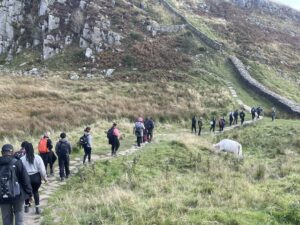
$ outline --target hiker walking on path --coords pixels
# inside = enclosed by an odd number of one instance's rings
[[[196,116],[193,116],[192,121],[192,128],[191,126],[192,133],[195,132],[195,135],[197,133],[196,128],[196,122],[197,124]]]
[[[13,146],[9,144],[5,144],[2,148],[2,157],[0,157],[0,179],[1,183],[0,188],[0,204],[1,208],[2,218],[3,225],[13,225],[14,220],[16,225],[24,225],[23,210],[24,200],[31,197],[32,193],[32,189],[29,178],[28,174],[21,161],[14,158]]]
[[[121,137],[121,134],[118,128],[117,129],[117,124],[115,123],[114,122],[112,127],[111,127],[107,133],[107,137],[109,138],[109,144],[111,144],[111,154],[112,156],[116,156],[116,154],[120,146],[120,142],[119,141]]]
[[[90,127],[86,127],[85,131],[84,129],[84,134],[81,139],[83,139],[83,141],[82,145],[84,149],[84,154],[85,152],[83,159],[83,163],[84,165],[87,157],[90,164],[91,160],[92,142],[92,137],[90,133],[91,129]]]
[[[224,118],[225,117],[219,119],[219,130],[220,132],[224,130],[225,124],[226,122]]]
[[[70,144],[67,139],[66,134],[67,133],[61,133],[60,136],[61,139],[57,142],[55,149],[57,156],[58,154],[59,168],[60,178],[62,182],[65,179],[63,178],[68,178],[70,173],[69,166],[70,162],[70,158],[69,156],[71,153],[72,149]]]
[[[259,119],[261,114],[263,110],[260,106],[259,107],[258,106],[256,110],[257,116],[258,120]]]
[[[47,168],[49,163],[50,168],[50,174],[53,175],[53,163],[50,163],[52,160],[50,150],[51,152],[53,147],[51,139],[49,137],[49,133],[47,132],[46,131],[44,135],[41,139],[38,145],[38,150],[40,155],[43,160],[45,166],[46,172],[47,174]]]
[[[252,120],[254,120],[256,115],[255,116],[256,112],[255,106],[254,108],[253,106],[251,110]]]
[[[42,178],[46,183],[47,181],[47,177],[45,167],[42,158],[38,155],[34,154],[34,151],[33,146],[31,143],[27,143],[25,146],[26,155],[21,158],[21,160],[29,176],[31,185],[32,187],[32,193],[34,198],[35,206],[35,212],[36,214],[40,214],[40,210],[39,205],[40,201],[39,194],[39,189],[41,185],[42,181]],[[25,200],[25,205],[24,209],[25,213],[29,212],[30,199],[28,198],[26,199]]]
[[[274,107],[273,106],[271,114],[272,120],[273,122],[275,120],[276,112],[276,108]]]
[[[230,112],[229,114],[229,118],[230,126],[232,126],[234,118],[233,117],[233,112]]]
[[[147,130],[147,138],[148,142],[151,142],[153,138],[154,122],[152,118],[151,117],[145,122],[145,126]]]
[[[233,114],[234,118],[234,120],[233,124],[238,124],[238,118],[239,114],[238,110],[235,110]]]
[[[143,136],[143,131],[145,128],[143,122],[143,120],[140,116],[134,126],[133,132],[134,134],[137,138],[137,146],[140,147],[142,142]]]
[[[243,125],[245,117],[245,114],[243,110],[240,112],[241,125]]]
[[[198,136],[202,135],[201,134],[202,127],[203,125],[203,120],[201,116],[198,121]]]
[[[211,131],[215,132],[216,120],[214,116],[210,122],[210,126],[211,124],[210,129],[210,133]]]

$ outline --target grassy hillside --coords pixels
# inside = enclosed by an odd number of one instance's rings
[[[253,126],[241,129],[237,129],[231,133],[226,133],[215,138],[210,136],[196,137],[173,125],[160,127],[154,143],[132,156],[118,158],[112,161],[98,162],[95,166],[84,168],[78,176],[72,178],[51,200],[45,214],[43,224],[169,224],[238,224],[242,225],[265,224],[299,224],[300,220],[299,207],[299,151],[299,129],[300,125],[298,121],[278,120],[273,123],[268,121],[260,122]],[[230,155],[224,154],[215,155],[210,152],[211,143],[226,137],[233,138],[243,143],[244,161],[239,162]]]

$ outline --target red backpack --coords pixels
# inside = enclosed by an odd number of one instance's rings
[[[47,153],[48,151],[47,144],[47,140],[49,139],[45,138],[42,138],[39,143],[38,145],[38,149],[39,153]]]

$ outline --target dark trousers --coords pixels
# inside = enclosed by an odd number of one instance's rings
[[[57,158],[54,152],[52,150],[50,153],[49,151],[49,156],[48,157],[50,169],[50,174],[53,174],[54,170],[53,172],[53,166],[55,162],[57,159]]]
[[[137,136],[137,146],[140,147],[143,139],[143,137],[141,137]]]
[[[88,162],[92,161],[91,160],[91,154],[92,148],[90,147],[84,147],[84,154],[85,152],[83,159],[83,163],[85,163],[86,159],[87,158],[88,158]]]
[[[244,118],[241,118],[241,124],[242,126],[244,122]]]
[[[120,146],[120,143],[117,137],[114,136],[112,139],[111,146],[112,144],[112,150],[111,148],[112,152],[112,155],[116,155],[116,153],[118,150]]]
[[[234,124],[238,124],[238,118],[235,117],[234,120]]]
[[[1,207],[2,217],[2,221],[4,225],[13,225],[13,221],[15,220],[15,225],[24,225],[23,210],[24,200],[20,199],[20,200],[12,204],[4,204],[0,206]]]
[[[230,122],[230,127],[232,125],[233,121],[233,119],[231,119]]]
[[[40,153],[40,155],[44,163],[46,171],[47,173],[47,167],[49,163],[50,169],[50,173],[53,173],[53,163],[51,166],[50,161],[49,157],[50,159],[50,153],[49,152],[45,153]]]
[[[192,125],[192,134],[194,131],[196,135],[197,132],[196,129],[196,125]]]
[[[256,119],[255,118],[255,113],[252,113],[252,120]]]
[[[38,191],[41,185],[41,177],[40,173],[37,173],[29,176],[32,188],[33,198],[34,196],[35,205],[38,206],[40,202],[39,195],[39,191]],[[26,199],[25,201],[25,205],[29,205],[29,199]]]
[[[147,135],[148,142],[151,142],[153,137],[153,129],[149,129]]]
[[[215,132],[215,126],[212,125],[210,128],[210,132],[211,131]]]
[[[66,176],[67,177],[68,177],[70,173],[69,166],[69,155],[63,154],[65,155],[58,155],[59,167],[60,177],[62,178]]]
[[[202,127],[200,126],[199,125],[198,132],[198,136],[202,135],[201,134]]]

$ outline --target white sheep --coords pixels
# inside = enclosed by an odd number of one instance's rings
[[[213,147],[216,153],[218,153],[222,151],[234,153],[233,154],[240,159],[244,158],[243,157],[242,152],[242,145],[239,143],[235,141],[228,139],[223,139],[218,143],[213,145]]]

